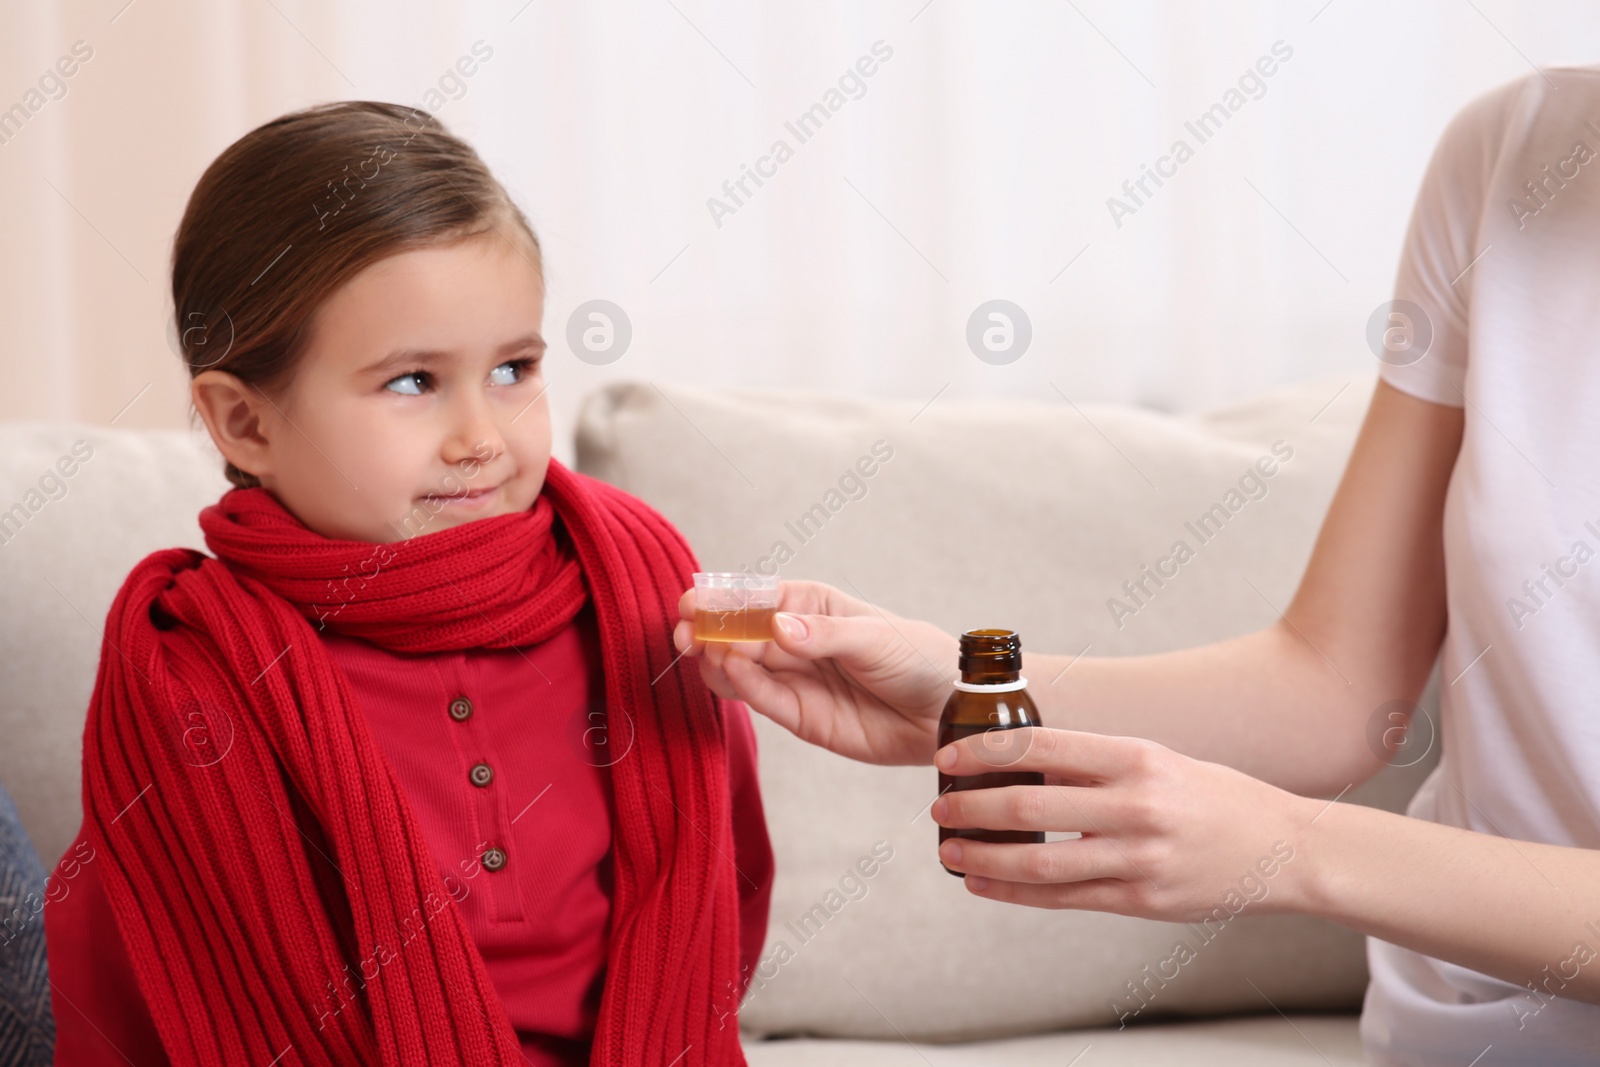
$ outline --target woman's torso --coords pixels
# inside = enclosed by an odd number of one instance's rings
[[[1533,76],[1475,101],[1435,162],[1445,180],[1424,186],[1424,197],[1458,195],[1452,225],[1424,238],[1411,234],[1397,292],[1429,306],[1428,293],[1443,293],[1429,314],[1448,317],[1448,287],[1464,294],[1465,330],[1443,362],[1382,369],[1391,383],[1464,408],[1464,436],[1446,497],[1443,538],[1449,620],[1440,665],[1441,760],[1407,808],[1413,816],[1513,839],[1600,849],[1600,478],[1600,378],[1594,357],[1600,329],[1600,70],[1570,68]],[[1369,938],[1372,976],[1361,1023],[1370,1059],[1379,1064],[1544,1064],[1594,1062],[1600,1057],[1600,1008],[1558,995],[1574,959],[1553,960],[1537,991]],[[1599,912],[1570,931],[1572,942],[1600,967]],[[1530,863],[1509,844],[1506,863]],[[1484,921],[1518,922],[1513,914]]]

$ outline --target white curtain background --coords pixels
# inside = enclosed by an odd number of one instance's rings
[[[410,3],[96,1],[0,7],[0,107],[32,111],[0,148],[1,419],[68,419],[135,427],[187,425],[186,377],[167,342],[171,237],[193,182],[223,147],[263,121],[315,101],[366,97],[419,105],[442,85],[440,119],[475,145],[531,218],[547,251],[549,368],[559,458],[570,459],[574,413],[585,392],[615,377],[719,387],[782,388],[943,403],[982,397],[1126,401],[1177,411],[1239,398],[1291,380],[1370,371],[1366,318],[1387,295],[1420,173],[1445,122],[1472,96],[1542,65],[1594,61],[1600,41],[1600,6],[1576,2],[1313,0],[1245,3],[995,2],[718,3],[713,1]],[[965,342],[968,317],[982,301],[1016,302],[1031,319],[1033,340],[1024,357],[1001,367],[978,360]],[[633,342],[617,362],[593,367],[565,345],[568,316],[588,299],[612,300],[631,318]],[[1293,53],[1204,145],[1186,129],[1279,42]],[[786,129],[876,45],[893,53],[805,144]],[[1182,137],[1195,154],[1117,226],[1105,202]],[[794,155],[720,220],[706,203],[783,138]],[[93,50],[56,97],[29,91],[80,40]],[[476,45],[493,53],[467,78],[448,74]]]

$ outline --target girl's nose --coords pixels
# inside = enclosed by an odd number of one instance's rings
[[[450,434],[445,444],[445,459],[453,464],[474,460],[483,465],[498,457],[505,449],[504,438],[489,406],[481,397],[464,399],[452,416],[453,422]]]

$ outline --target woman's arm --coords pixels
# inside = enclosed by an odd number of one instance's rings
[[[1518,984],[1538,987],[1518,1014],[1532,1013],[1553,994],[1600,1005],[1600,852],[1493,836],[1354,804],[1335,803],[1305,828],[1308,864],[1301,873],[1302,910],[1328,918],[1383,940]]]
[[[1413,398],[1380,381],[1300,586],[1282,620],[1264,630],[1203,647],[1146,656],[1079,659],[1056,656],[1025,655],[1031,691],[1048,725],[1147,738],[1199,758],[1228,764],[1295,792],[1331,794],[1378,771],[1383,762],[1367,743],[1366,722],[1379,706],[1393,699],[1414,700],[1424,685],[1443,635],[1445,619],[1442,525],[1443,499],[1461,438],[1462,410]],[[936,725],[956,656],[956,639],[928,623],[901,618],[817,583],[785,582],[777,638],[765,646],[705,645],[692,640],[692,590],[682,600],[677,647],[700,659],[702,674],[717,693],[745,701],[804,739],[850,757],[878,763],[925,763],[932,758]]]
[[[1149,738],[1196,758],[1220,762],[1295,792],[1330,795],[1369,777],[1384,765],[1367,740],[1367,723],[1377,708],[1394,699],[1415,700],[1425,684],[1443,637],[1446,617],[1442,530],[1444,497],[1462,435],[1462,409],[1418,400],[1380,380],[1298,590],[1279,621],[1263,630],[1206,646],[1146,656],[1083,658],[1074,665],[1068,657],[1025,655],[1027,675],[1048,683],[1029,686],[1048,726]]]
[[[1242,911],[1315,914],[1410,949],[1521,985],[1532,983],[1527,1012],[1554,995],[1600,1004],[1600,852],[1507,839],[1365,807],[1298,796],[1217,763],[1196,760],[1144,739],[1051,729],[1016,731],[1016,748],[1000,754],[980,737],[945,746],[935,760],[946,773],[971,774],[993,769],[999,757],[1008,770],[1042,772],[1047,785],[947,792],[930,806],[933,819],[944,826],[1077,832],[1083,836],[1038,844],[1000,844],[954,839],[943,842],[938,855],[947,866],[966,873],[968,890],[982,897],[1038,907],[1092,909],[1172,922],[1223,923]]]

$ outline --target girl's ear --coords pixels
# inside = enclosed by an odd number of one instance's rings
[[[226,460],[235,467],[260,479],[273,473],[272,450],[262,409],[267,407],[267,402],[260,390],[224,370],[207,369],[191,381],[191,400],[204,421],[213,441]]]

